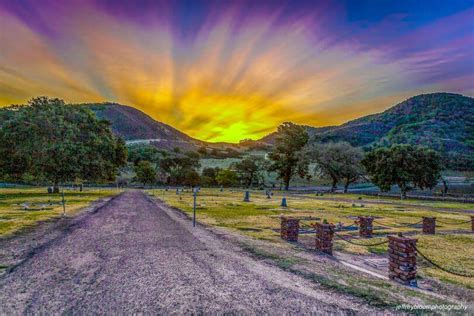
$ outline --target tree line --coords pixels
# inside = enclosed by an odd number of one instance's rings
[[[288,122],[279,126],[275,143],[266,157],[247,156],[231,164],[229,168],[201,168],[200,159],[204,152],[185,152],[179,149],[167,151],[151,146],[131,146],[127,149],[123,140],[112,134],[109,122],[99,119],[86,107],[67,105],[63,100],[44,97],[32,98],[26,105],[14,106],[0,110],[0,181],[47,182],[52,183],[56,191],[61,183],[74,182],[101,182],[114,181],[124,167],[131,165],[135,175],[135,181],[147,185],[158,183],[169,185],[241,186],[246,187],[265,186],[265,173],[274,173],[288,191],[291,181],[297,176],[304,179],[319,177],[330,179],[332,191],[336,190],[338,184],[342,184],[346,193],[351,184],[358,181],[371,181],[383,191],[389,191],[394,184],[400,188],[402,198],[413,188],[432,188],[437,185],[442,168],[441,160],[438,154],[430,149],[409,145],[399,145],[376,148],[366,152],[345,142],[323,144],[309,141],[309,137],[304,127]]]
[[[265,186],[265,173],[275,172],[278,179],[282,181],[284,189],[288,191],[291,181],[297,176],[308,180],[315,176],[330,179],[331,183],[331,191],[335,191],[338,184],[342,184],[346,193],[350,185],[358,181],[370,181],[376,185],[383,191],[389,191],[393,185],[397,185],[400,190],[402,199],[406,197],[407,192],[415,188],[426,189],[436,186],[441,177],[441,160],[438,154],[430,149],[409,145],[397,145],[386,148],[377,148],[365,153],[361,148],[356,148],[345,142],[309,145],[309,137],[304,127],[291,123],[284,123],[278,129],[274,147],[268,154],[266,159],[256,156],[249,156],[231,164],[229,168],[224,169],[216,168],[204,168],[200,174],[196,171],[199,167],[199,155],[188,153],[183,154],[178,151],[173,154],[162,153],[157,149],[152,147],[145,149],[130,150],[130,158],[135,157],[138,152],[143,151],[140,155],[140,162],[135,161],[137,180],[145,184],[158,182],[174,185],[235,186],[252,187]],[[170,158],[175,169],[169,169]],[[147,151],[155,153],[150,156],[143,154]]]

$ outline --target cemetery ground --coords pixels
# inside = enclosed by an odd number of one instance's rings
[[[376,306],[371,306],[359,298],[323,288],[304,278],[253,258],[234,243],[228,242],[204,227],[193,227],[184,215],[159,202],[155,201],[139,190],[129,190],[91,208],[86,208],[62,227],[43,230],[43,223],[27,234],[17,236],[16,247],[29,244],[33,247],[17,258],[17,263],[10,266],[0,278],[0,314],[87,314],[296,314],[373,314],[384,310]],[[4,252],[4,242],[0,248]]]
[[[286,270],[308,278],[331,289],[363,298],[372,304],[390,306],[403,302],[437,302],[454,300],[469,305],[474,301],[474,279],[455,275],[439,270],[418,256],[418,289],[405,287],[388,280],[387,253],[387,244],[369,246],[386,240],[387,235],[400,233],[418,239],[417,248],[432,261],[449,270],[462,274],[472,274],[474,270],[474,235],[471,229],[471,218],[474,208],[474,204],[442,201],[400,200],[352,194],[319,195],[311,194],[286,195],[288,207],[281,207],[282,192],[276,191],[269,200],[264,191],[250,191],[250,202],[244,202],[244,191],[235,189],[202,189],[197,196],[197,221],[236,241],[257,258],[274,264]],[[314,233],[310,224],[326,219],[329,223],[339,224],[342,228],[334,238],[335,256],[319,255],[314,249]],[[189,190],[177,193],[174,189],[164,190],[149,190],[152,195],[192,217],[193,197]],[[281,240],[279,231],[281,215],[300,218],[302,228],[298,243],[292,243]],[[368,240],[359,238],[357,225],[353,225],[358,216],[374,216],[374,236]],[[427,235],[422,233],[421,217],[436,217],[436,235]],[[340,237],[361,245],[356,245],[343,241]]]
[[[0,188],[0,238],[4,238],[16,233],[33,228],[40,222],[58,219],[63,215],[62,193],[48,195],[46,187],[22,187],[18,188]],[[82,193],[78,190],[72,190],[68,188],[64,192],[65,206],[66,216],[73,216],[80,210],[89,205],[94,201],[114,195],[118,193],[116,189],[111,189],[85,188]]]

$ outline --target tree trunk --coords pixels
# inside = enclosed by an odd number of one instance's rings
[[[334,193],[336,191],[337,187],[337,179],[333,179],[332,184],[331,192]]]
[[[405,194],[407,194],[406,189],[401,189],[401,200],[402,200],[406,199],[407,195]]]
[[[291,177],[290,174],[291,176],[291,172],[292,171],[288,172],[285,176],[283,180],[284,180],[285,191],[288,191],[289,190],[289,186]]]
[[[347,181],[346,182],[344,186],[344,193],[347,193],[348,192],[348,188],[350,183]]]
[[[53,189],[53,193],[60,193],[59,187],[59,183],[58,182],[54,182]]]
[[[443,196],[446,196],[448,192],[448,187],[447,183],[445,179],[442,179],[443,187],[443,192],[442,190]]]

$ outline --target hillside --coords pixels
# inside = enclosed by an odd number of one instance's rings
[[[357,147],[386,146],[403,143],[427,146],[441,152],[451,160],[458,159],[457,163],[462,164],[469,160],[474,162],[474,98],[448,93],[434,93],[415,96],[404,101],[390,108],[384,112],[363,117],[338,126],[318,128],[307,126],[307,130],[313,141],[326,142],[346,141]],[[274,140],[275,135],[271,134],[260,140],[271,144]]]
[[[114,103],[102,103],[100,104],[85,104],[82,106],[88,106],[99,118],[107,120],[111,122],[113,132],[123,138],[129,143],[152,143],[160,147],[170,149],[176,147],[190,149],[194,149],[200,142],[174,128],[161,122],[155,120],[141,111],[129,106],[122,105]]]
[[[448,158],[451,166],[463,168],[466,164],[474,164],[474,98],[450,93],[434,93],[412,97],[390,108],[384,112],[363,117],[338,126],[317,127],[305,126],[313,142],[329,142],[346,141],[357,147],[388,146],[392,144],[405,143],[428,146],[443,153],[444,157]],[[168,125],[157,121],[135,108],[114,103],[105,103],[101,104],[87,104],[99,117],[110,121],[114,132],[124,138],[129,143],[149,143],[162,148],[171,149],[177,147],[189,150],[195,150],[200,147],[245,149],[260,144],[273,144],[275,137],[275,133],[270,134],[255,142],[244,142],[239,145],[223,143],[215,144],[197,140]]]

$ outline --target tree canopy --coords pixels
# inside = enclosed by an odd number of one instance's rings
[[[149,185],[154,183],[157,179],[156,171],[151,162],[145,160],[141,160],[135,165],[134,170],[136,175],[135,177],[137,182],[141,183],[144,185]]]
[[[263,173],[265,169],[265,162],[263,158],[255,156],[251,156],[243,159],[238,162],[232,164],[231,166],[237,173],[241,183],[246,188],[250,187],[254,185],[258,185],[263,182]]]
[[[323,176],[331,179],[332,183],[332,192],[336,189],[338,182],[343,182],[344,186],[344,192],[347,192],[349,185],[359,179],[365,172],[361,162],[363,158],[363,153],[361,149],[352,146],[346,142],[339,142],[337,143],[329,143],[316,146],[313,152],[316,163],[315,172]]]
[[[1,110],[0,131],[0,178],[16,181],[20,180],[49,181],[56,184],[73,181],[79,179],[85,181],[103,181],[114,180],[119,168],[126,163],[127,151],[123,140],[114,136],[111,131],[109,122],[97,119],[94,113],[83,107],[65,104],[62,99],[43,97],[37,97],[32,99],[25,105],[10,107]]]
[[[379,148],[367,153],[362,162],[370,176],[373,183],[380,187],[381,191],[389,191],[392,185],[396,185],[400,188],[401,194],[401,198],[406,198],[406,192],[416,187],[421,189],[432,188],[437,184],[440,177],[441,167],[440,156],[432,150],[420,147],[409,145],[396,145],[389,148]]]
[[[237,184],[238,180],[237,174],[235,171],[227,169],[223,169],[218,172],[216,179],[219,185],[226,187],[229,187],[234,185]]]
[[[290,122],[285,122],[278,127],[276,140],[275,141],[275,146],[268,156],[272,162],[269,167],[269,171],[277,172],[278,178],[282,180],[285,186],[285,190],[288,190],[291,179],[297,174],[301,177],[307,176],[309,162],[305,151],[305,147],[308,142],[309,137],[304,127]]]

